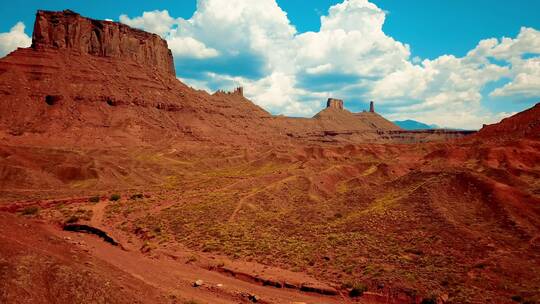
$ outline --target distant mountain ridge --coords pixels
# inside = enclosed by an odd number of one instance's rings
[[[411,130],[430,129],[439,129],[440,127],[434,124],[429,125],[418,121],[412,120],[408,119],[410,120],[397,121],[393,121],[393,123],[406,130]]]

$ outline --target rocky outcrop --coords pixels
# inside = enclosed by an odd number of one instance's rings
[[[233,94],[239,95],[240,96],[244,96],[244,91],[243,87],[238,87],[234,90]]]
[[[540,139],[540,103],[538,103],[531,108],[504,119],[498,123],[489,125],[484,125],[482,129],[478,132],[478,136],[485,139],[489,138],[496,139],[506,139],[511,138],[515,139],[522,138],[531,138]]]
[[[327,108],[333,108],[342,110],[344,109],[343,100],[339,99],[329,98],[327,102]]]
[[[237,87],[232,91],[218,90],[213,94],[216,95],[222,95],[220,96],[227,95],[232,95],[244,97],[244,90],[242,86],[239,87]]]
[[[338,133],[354,131],[352,133],[372,131],[400,130],[400,128],[377,113],[361,112],[363,113],[353,113],[344,108],[344,101],[340,99],[329,98],[327,102],[327,107],[323,110],[314,116],[313,126],[307,129],[320,131],[324,134],[337,132]]]
[[[77,142],[77,146],[99,142],[115,145],[119,139],[130,144],[145,145],[149,140],[187,138],[199,141],[215,140],[224,142],[254,140],[261,138],[259,133],[247,133],[251,129],[264,130],[264,141],[271,137],[284,137],[272,123],[271,115],[243,97],[243,89],[239,88],[227,95],[210,95],[206,92],[195,90],[180,82],[175,75],[172,57],[165,41],[156,35],[131,28],[115,22],[92,20],[70,11],[53,12],[47,11],[37,11],[32,48],[20,48],[0,59],[0,140],[9,135],[15,141],[27,135],[63,146]],[[68,170],[66,175],[76,174]]]
[[[154,68],[164,73],[175,75],[172,53],[168,48],[167,42],[157,35],[138,30],[117,22],[92,20],[69,10],[59,12],[45,11],[38,11],[36,17],[34,28],[32,48],[37,49],[48,48],[65,49],[84,54],[89,54],[94,56],[128,58],[142,65]]]

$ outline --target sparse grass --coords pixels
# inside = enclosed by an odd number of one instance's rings
[[[92,210],[82,209],[78,208],[80,209],[76,209],[74,215],[81,219],[89,221],[92,217],[93,213]]]
[[[141,252],[144,253],[149,253],[157,248],[156,244],[153,243],[148,241],[145,241],[143,245],[140,249]]]
[[[341,181],[343,182],[339,182],[336,186],[336,192],[340,194],[342,194],[346,193],[349,189],[347,185],[347,181]]]
[[[395,206],[401,197],[399,194],[390,193],[390,195],[387,195],[374,201],[369,208],[362,211],[363,214],[370,213],[380,214],[384,214],[386,211]]]
[[[191,255],[187,258],[186,263],[186,264],[189,263],[193,263],[197,261],[198,260],[196,256],[195,255]]]
[[[357,267],[354,265],[351,265],[344,267],[342,271],[347,274],[352,274],[354,270]]]
[[[364,275],[373,277],[377,277],[381,275],[384,271],[385,270],[376,265],[366,265],[363,271]]]
[[[71,208],[65,208],[60,211],[62,215],[60,219],[63,223],[68,224],[76,223],[82,220],[84,220],[88,221],[92,218],[93,212],[92,210],[80,208],[75,209]]]
[[[25,207],[21,212],[22,215],[27,216],[33,216],[38,214],[39,212],[39,207],[35,206],[28,206],[30,207]]]
[[[362,171],[362,176],[368,176],[376,172],[378,168],[376,165],[372,165],[372,166],[363,172]]]
[[[327,164],[301,171],[299,167],[290,166],[291,171],[284,175],[273,174],[288,167],[276,164],[251,167],[244,165],[207,169],[189,174],[174,174],[169,180],[172,191],[163,191],[136,203],[126,200],[107,206],[106,214],[119,222],[129,220],[144,229],[144,233],[136,233],[146,244],[140,250],[150,252],[165,241],[176,242],[196,251],[206,251],[225,255],[232,259],[240,259],[307,273],[323,281],[334,283],[348,281],[347,289],[358,297],[367,290],[367,286],[356,282],[364,282],[374,286],[380,282],[391,288],[394,281],[416,291],[418,296],[424,296],[434,289],[437,294],[448,293],[457,304],[471,298],[481,299],[468,284],[483,288],[489,281],[463,281],[475,261],[461,267],[457,262],[478,248],[474,242],[460,248],[463,236],[448,234],[448,226],[438,227],[445,219],[445,209],[440,210],[427,186],[421,188],[430,177],[415,176],[380,182],[376,176],[371,182],[358,183],[349,176],[336,181],[337,193],[327,193],[318,188],[321,173]],[[178,202],[164,209],[157,207],[165,200]],[[123,194],[132,201],[140,198],[139,194]],[[373,176],[374,167],[369,167],[364,174]],[[196,262],[196,257],[186,257],[187,263]],[[510,282],[508,290],[518,290]],[[126,225],[123,229],[134,231],[132,226]],[[232,212],[238,207],[239,211],[231,218]],[[435,214],[444,218],[430,219]],[[450,271],[453,278],[445,281]],[[488,296],[495,299],[495,292]]]

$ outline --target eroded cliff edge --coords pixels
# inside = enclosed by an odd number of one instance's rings
[[[45,48],[68,49],[73,51],[96,56],[129,58],[144,66],[150,66],[168,74],[175,75],[172,53],[168,48],[167,42],[157,35],[138,30],[117,22],[96,20],[84,17],[72,11],[66,10],[61,12],[45,11],[41,10],[37,12],[34,27],[32,48],[36,49]]]

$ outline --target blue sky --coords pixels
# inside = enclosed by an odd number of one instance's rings
[[[540,100],[540,79],[539,40],[536,30],[540,29],[540,1],[521,0],[513,1],[463,0],[441,1],[424,0],[408,1],[384,0],[316,0],[310,1],[288,0],[201,0],[162,1],[5,1],[1,3],[0,33],[9,33],[12,27],[20,21],[26,26],[25,33],[30,36],[35,12],[39,9],[59,10],[69,8],[91,18],[119,20],[120,15],[125,15],[122,21],[133,26],[156,32],[168,40],[174,54],[179,77],[190,85],[211,90],[243,84],[250,98],[272,112],[306,117],[318,111],[328,96],[343,97],[349,110],[361,111],[370,99],[375,99],[380,112],[394,119],[410,118],[445,126],[474,128],[531,106]],[[212,9],[223,12],[227,9],[245,12],[239,20],[211,19]],[[466,55],[487,38],[495,38],[473,56]],[[222,36],[213,35],[219,25]],[[230,36],[232,42],[223,42],[221,38]],[[198,21],[191,17],[197,11],[200,17]],[[321,16],[328,21],[321,28]],[[158,25],[168,27],[166,31],[158,30]],[[503,43],[502,37],[513,39]],[[208,4],[206,10],[201,7],[204,2]],[[161,14],[142,15],[157,11]]]
[[[518,0],[512,2],[487,0],[458,0],[444,1],[422,0],[405,1],[387,0],[373,0],[372,2],[390,13],[384,27],[385,32],[403,42],[410,44],[414,56],[425,58],[434,58],[444,54],[464,55],[482,39],[494,37],[515,37],[522,26],[540,29],[540,1]],[[110,18],[116,20],[122,14],[137,16],[145,11],[168,10],[171,16],[187,18],[191,17],[196,8],[196,0],[151,1],[143,0],[121,1],[83,1],[61,0],[50,1],[36,0],[18,0],[14,1],[1,1],[0,8],[2,12],[0,20],[0,32],[7,32],[17,21],[23,21],[27,27],[25,32],[30,36],[36,9],[61,10],[69,8],[87,16],[98,19]],[[338,0],[277,0],[278,3],[288,15],[290,20],[300,32],[316,31],[320,25],[320,16],[326,13],[330,6],[342,2]]]

